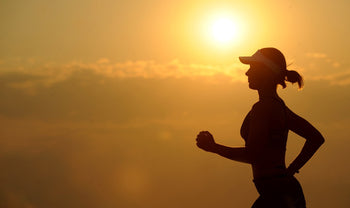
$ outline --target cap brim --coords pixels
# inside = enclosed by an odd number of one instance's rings
[[[255,58],[254,58],[251,56],[240,56],[239,59],[241,63],[246,64],[250,64],[254,62],[256,62]]]

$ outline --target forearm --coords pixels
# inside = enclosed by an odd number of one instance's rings
[[[245,147],[229,147],[222,145],[218,144],[217,143],[211,152],[215,153],[223,157],[240,162],[246,163],[250,163],[248,159],[248,157],[247,152]]]
[[[310,160],[310,159],[324,142],[324,140],[321,140],[317,142],[307,140],[304,145],[301,151],[297,157],[295,159],[289,166],[288,169],[292,172],[298,172],[298,170],[302,168],[306,163],[306,162]]]

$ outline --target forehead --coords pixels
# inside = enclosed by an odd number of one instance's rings
[[[250,68],[265,68],[265,65],[261,63],[257,62],[253,62],[251,63],[250,64]]]

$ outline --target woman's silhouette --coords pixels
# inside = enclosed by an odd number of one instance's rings
[[[241,127],[241,135],[245,141],[245,147],[228,147],[215,143],[213,136],[207,131],[203,131],[199,133],[196,140],[198,147],[206,151],[216,153],[224,157],[237,161],[251,164],[253,172],[254,183],[260,195],[251,208],[285,208],[289,207],[298,208],[305,208],[305,201],[302,189],[298,181],[294,176],[314,154],[323,143],[324,139],[318,130],[305,120],[291,111],[284,103],[277,93],[277,85],[280,84],[284,89],[286,86],[285,80],[296,84],[296,81],[301,89],[303,82],[302,77],[295,71],[290,71],[286,69],[286,62],[282,53],[278,50],[274,48],[264,48],[257,51],[253,56],[247,57],[240,57],[240,61],[245,64],[249,64],[251,68],[246,72],[250,88],[258,91],[259,97],[259,101],[253,105],[252,109],[245,118]],[[287,138],[289,129],[307,140],[306,141],[300,153],[290,165],[286,168],[285,161],[285,155]]]

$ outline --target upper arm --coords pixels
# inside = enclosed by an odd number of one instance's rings
[[[317,129],[307,121],[293,112],[291,110],[287,109],[288,121],[288,128],[295,133],[304,138],[307,140],[317,142],[322,143],[324,142],[324,138],[323,137]]]

